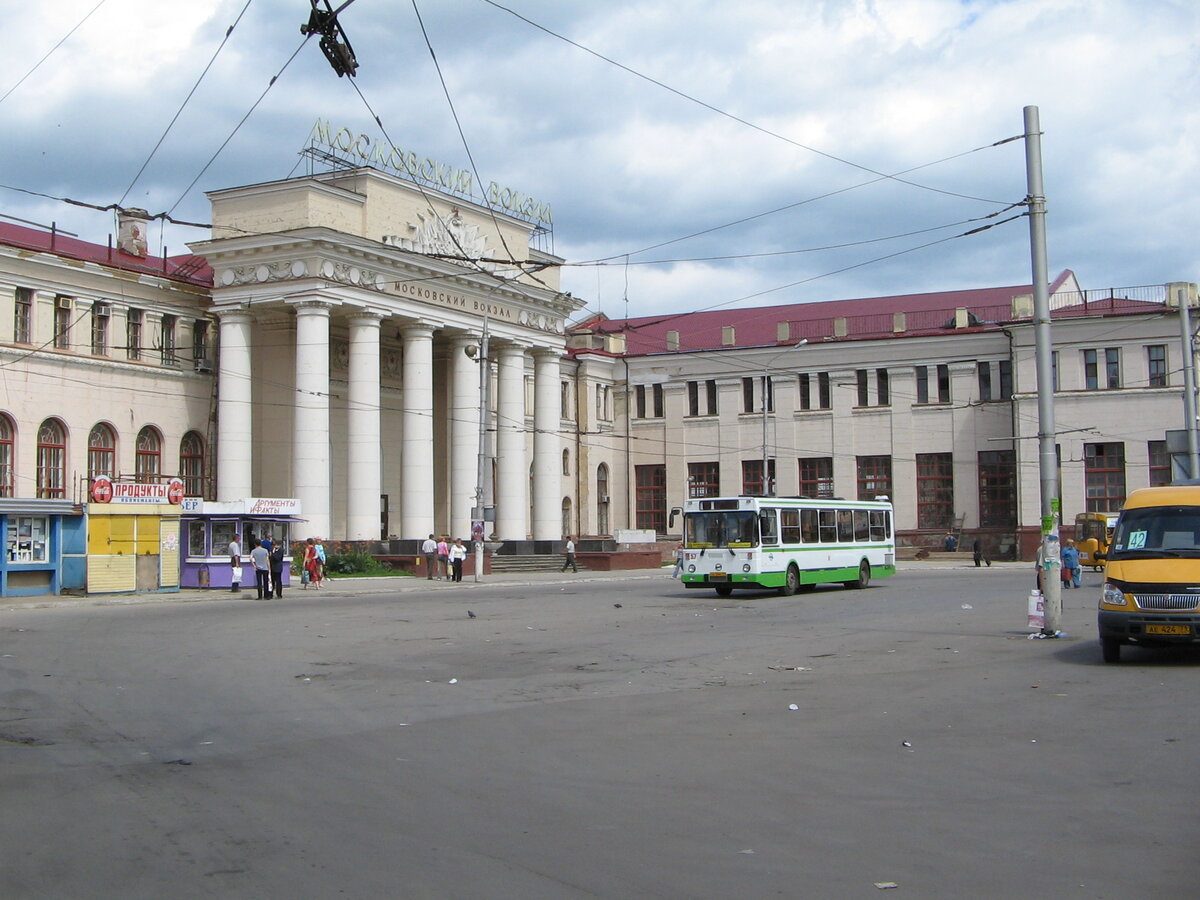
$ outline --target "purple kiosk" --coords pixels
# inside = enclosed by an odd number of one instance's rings
[[[288,549],[284,560],[283,581],[285,586],[290,583],[291,555],[291,526],[302,521],[300,500],[290,498],[250,498],[234,501],[205,501],[198,498],[184,498],[181,507],[181,526],[186,544],[186,553],[181,565],[180,582],[182,588],[230,588],[233,582],[227,545],[236,537],[241,547],[242,567],[241,586],[253,590],[255,583],[253,566],[250,560],[251,538],[271,540],[272,544],[281,540]]]

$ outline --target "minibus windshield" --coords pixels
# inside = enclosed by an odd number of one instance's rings
[[[1187,506],[1128,508],[1121,513],[1108,560],[1146,558],[1183,557],[1200,557],[1200,507]]]

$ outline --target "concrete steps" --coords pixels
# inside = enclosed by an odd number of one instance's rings
[[[561,570],[566,557],[561,554],[502,555],[495,553],[491,558],[491,571],[508,573],[517,572],[546,572]],[[586,566],[577,561],[578,568],[582,571],[586,570]]]

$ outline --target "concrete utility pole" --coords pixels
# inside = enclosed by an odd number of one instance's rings
[[[1042,176],[1041,131],[1038,106],[1026,106],[1024,113],[1030,234],[1034,303],[1036,360],[1039,424],[1038,431],[1042,551],[1042,585],[1045,617],[1042,635],[1055,638],[1060,632],[1062,598],[1058,482],[1054,404],[1051,321],[1048,292],[1048,274],[1045,220],[1046,208]]]
[[[1200,455],[1197,438],[1197,408],[1195,391],[1196,387],[1194,363],[1194,352],[1190,321],[1190,306],[1189,289],[1185,287],[1178,289],[1178,297],[1181,327],[1182,352],[1185,386],[1184,391],[1184,422],[1188,442],[1189,478],[1194,479],[1200,478]]]

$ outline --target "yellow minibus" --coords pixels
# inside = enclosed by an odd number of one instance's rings
[[[1200,485],[1154,487],[1132,491],[1121,510],[1107,557],[1104,583],[1098,611],[1098,629],[1104,662],[1119,663],[1122,645],[1200,644]]]

